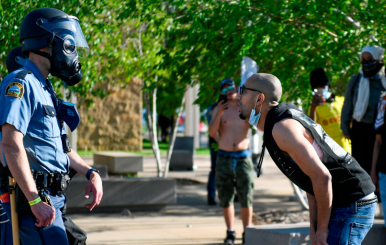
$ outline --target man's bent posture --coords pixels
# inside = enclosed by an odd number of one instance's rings
[[[322,245],[349,244],[360,244],[373,224],[377,200],[374,194],[375,187],[372,182],[370,176],[363,170],[355,159],[327,135],[320,125],[316,123],[302,113],[294,106],[285,102],[279,103],[282,93],[282,89],[280,81],[274,75],[258,73],[249,78],[241,89],[237,97],[241,106],[240,117],[244,118],[257,117],[257,129],[264,131],[264,144],[267,148],[272,158],[281,171],[294,183],[307,192],[310,208],[310,228],[312,245]],[[255,110],[262,114],[250,113]]]

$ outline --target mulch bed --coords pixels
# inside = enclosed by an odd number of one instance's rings
[[[252,219],[253,225],[274,224],[278,224],[295,223],[309,221],[309,211],[297,210],[290,211],[278,210],[270,210],[272,211],[258,213],[254,213]]]

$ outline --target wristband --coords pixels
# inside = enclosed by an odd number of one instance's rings
[[[39,197],[34,200],[28,202],[30,206],[32,206],[40,202],[41,202],[41,198]]]
[[[86,175],[87,180],[89,180],[91,172],[92,173],[93,172],[97,172],[99,175],[99,170],[95,169],[96,168],[92,168],[90,169],[89,169]]]

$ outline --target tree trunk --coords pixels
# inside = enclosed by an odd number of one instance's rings
[[[161,177],[162,175],[162,165],[159,147],[158,142],[157,123],[157,117],[156,119],[157,113],[156,106],[156,102],[157,86],[153,91],[153,111],[152,116],[153,116],[152,120],[153,140],[152,140],[154,148],[154,153],[156,158],[157,164],[157,169],[158,177]]]
[[[169,169],[171,156],[173,149],[177,132],[178,125],[179,119],[182,113],[183,108],[185,101],[185,97],[183,94],[183,96],[179,110],[177,117],[177,119],[175,120],[173,129],[169,144],[169,147],[166,161],[163,176],[165,178],[167,178],[168,173]]]
[[[153,107],[153,116],[150,115],[150,102],[149,93],[148,91],[144,91],[144,96],[146,111],[147,120],[147,124],[149,131],[151,144],[154,155],[156,159],[157,167],[157,177],[161,177],[162,172],[161,168],[162,166],[158,144],[157,137],[157,131],[156,127],[153,126],[157,124],[155,123],[156,113],[156,107]],[[154,90],[153,93],[153,104],[156,99],[154,95],[155,93],[156,95],[156,88],[154,93]]]

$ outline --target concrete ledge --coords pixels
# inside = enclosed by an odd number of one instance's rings
[[[137,154],[121,152],[96,152],[93,156],[93,161],[94,165],[104,165],[108,167],[108,172],[111,174],[120,174],[135,173],[143,171],[143,156]]]
[[[309,222],[301,222],[303,223],[287,224],[282,224],[264,225],[249,227],[246,228],[245,235],[245,245],[254,245],[258,243],[260,245],[273,245],[271,244],[280,245],[285,245],[289,244],[290,234],[293,233],[297,233],[301,234],[299,245],[311,245],[310,237],[309,232]],[[362,244],[363,245],[384,245],[386,240],[386,230],[384,227],[384,220],[376,220],[372,228],[367,235]]]
[[[176,182],[174,179],[154,178],[108,178],[102,179],[103,183],[103,197],[100,205],[95,208],[97,210],[121,210],[125,208],[139,210],[157,210],[162,209],[165,205],[176,203]],[[88,181],[85,179],[73,179],[66,194],[67,198],[67,207],[69,211],[74,210],[86,210],[85,205],[91,202],[93,197],[93,193],[88,200],[84,198],[86,187]]]

